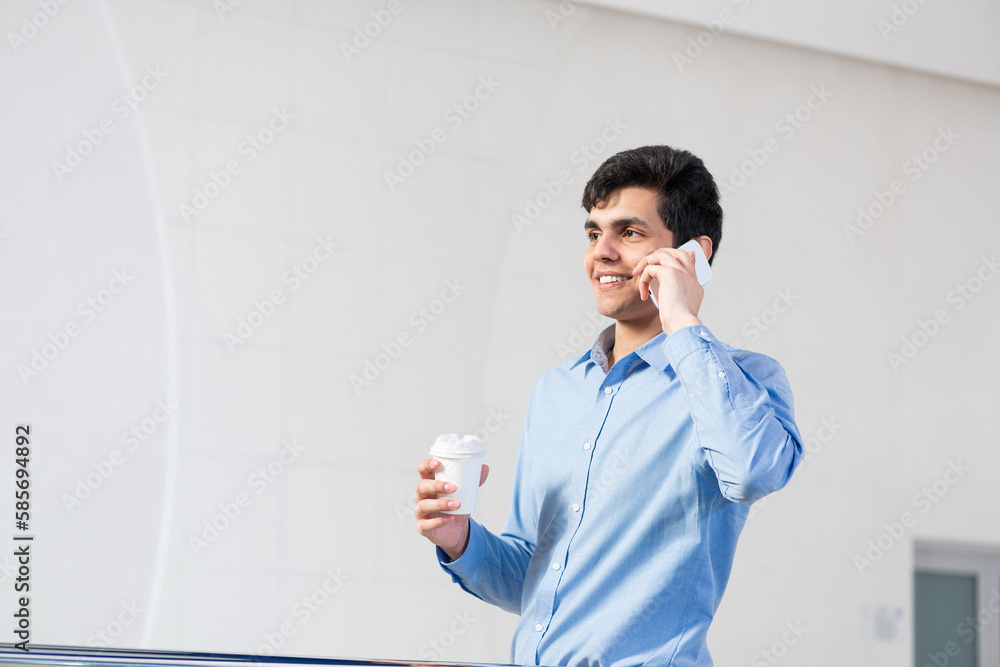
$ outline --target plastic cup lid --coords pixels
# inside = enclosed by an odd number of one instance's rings
[[[475,458],[485,454],[485,450],[479,437],[472,435],[466,435],[460,438],[457,434],[446,434],[438,437],[431,449],[430,455],[457,458]]]

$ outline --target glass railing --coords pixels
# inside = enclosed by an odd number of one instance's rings
[[[176,667],[180,666],[201,667],[242,667],[248,663],[256,663],[271,667],[275,665],[303,666],[338,666],[355,667],[408,665],[418,667],[428,667],[437,665],[456,667],[504,667],[493,663],[449,662],[437,662],[341,658],[330,658],[223,653],[211,653],[147,650],[91,648],[32,644],[28,652],[17,649],[11,644],[0,645],[0,667],[13,666],[36,667],[44,666],[105,667]]]

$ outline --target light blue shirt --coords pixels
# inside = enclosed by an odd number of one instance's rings
[[[439,547],[438,560],[466,592],[521,616],[512,641],[511,662],[517,664],[628,667],[643,665],[711,666],[705,637],[728,581],[738,538],[752,502],[785,486],[802,457],[802,442],[794,420],[792,395],[783,368],[771,357],[722,344],[701,324],[658,335],[607,369],[607,354],[614,344],[614,325],[602,332],[591,351],[551,369],[536,384],[531,395],[515,470],[509,518],[499,536],[472,519],[466,552],[453,563]]]

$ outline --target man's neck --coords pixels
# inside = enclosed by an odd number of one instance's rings
[[[616,320],[615,327],[615,342],[608,360],[609,368],[615,364],[617,360],[623,358],[662,332],[662,326],[658,316],[642,321],[628,321]]]

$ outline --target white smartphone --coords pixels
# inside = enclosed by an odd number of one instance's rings
[[[677,249],[687,252],[690,251],[695,251],[695,268],[698,281],[702,287],[712,279],[712,271],[707,259],[701,246],[695,239],[691,239]],[[658,282],[654,278],[649,285],[649,295],[654,305],[658,308],[655,294],[658,287]]]

